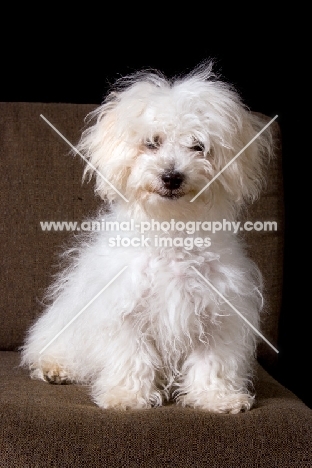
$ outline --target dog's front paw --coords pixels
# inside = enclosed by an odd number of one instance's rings
[[[162,402],[162,398],[159,392],[155,392],[147,397],[143,395],[140,391],[136,392],[126,389],[116,387],[112,389],[98,395],[94,396],[94,400],[97,405],[102,408],[107,409],[111,408],[116,409],[122,410],[135,409],[146,409],[150,408],[154,406],[161,406]]]
[[[199,393],[193,392],[181,395],[177,398],[177,403],[183,406],[187,406],[204,409],[214,413],[227,413],[236,414],[242,411],[248,411],[252,406],[255,398],[247,393],[227,393],[221,394],[215,391],[203,391]]]
[[[64,369],[57,365],[47,368],[43,368],[42,373],[43,371],[43,379],[52,384],[56,384],[61,385],[69,384],[73,381],[72,380],[68,374]]]
[[[52,384],[57,384],[62,385],[71,383],[75,381],[74,376],[70,376],[70,374],[62,367],[57,364],[47,363],[37,365],[33,364],[29,366],[30,370],[30,374],[31,378],[45,381]]]

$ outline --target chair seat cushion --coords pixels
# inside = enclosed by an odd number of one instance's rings
[[[311,466],[312,460],[311,436],[312,430],[312,411],[292,393],[277,382],[259,365],[256,385],[257,403],[251,411],[234,415],[220,415],[178,406],[172,404],[150,410],[132,410],[123,412],[99,409],[89,397],[88,388],[77,385],[50,385],[44,382],[31,380],[26,370],[19,368],[19,353],[6,351],[0,353],[0,466],[17,468],[52,467],[142,467],[146,468],[169,467],[237,467],[241,468],[262,467],[300,468]]]

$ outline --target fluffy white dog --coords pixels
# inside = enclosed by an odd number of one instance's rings
[[[260,273],[252,261],[247,258],[242,243],[232,231],[208,232],[209,222],[235,221],[246,202],[255,199],[259,194],[272,144],[269,132],[264,132],[234,160],[230,162],[256,135],[266,124],[245,107],[231,86],[219,80],[208,63],[200,66],[189,75],[169,81],[159,72],[140,72],[119,81],[102,105],[92,113],[77,149],[89,161],[84,174],[96,176],[96,192],[110,208],[110,214],[98,213],[98,225],[113,222],[114,230],[94,230],[66,253],[67,265],[48,292],[50,304],[30,330],[22,352],[22,363],[30,368],[32,377],[55,383],[76,382],[91,385],[93,399],[101,408],[147,408],[161,405],[171,397],[180,404],[216,412],[236,413],[251,408],[254,399],[252,381],[257,335],[230,305],[238,311],[258,330],[262,302]]]

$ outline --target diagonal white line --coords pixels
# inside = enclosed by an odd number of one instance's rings
[[[127,200],[122,193],[98,171],[92,163],[91,163],[80,153],[62,133],[44,116],[41,113],[40,116],[57,134],[58,134],[83,160],[96,172],[106,183],[112,187],[115,192],[119,194],[119,196],[123,198],[126,202],[128,202],[128,198]]]
[[[222,294],[204,277],[195,267],[191,266],[194,271],[207,283],[209,287],[213,289],[233,310],[254,330],[276,353],[280,353],[279,352],[262,334],[239,312]]]
[[[39,353],[40,354],[52,344],[69,326],[87,309],[104,291],[120,276],[127,267],[126,265],[117,275],[106,284],[106,286],[101,289],[93,298],[93,299],[88,302],[71,320],[60,330],[48,344],[43,347]]]
[[[262,132],[275,121],[278,116],[277,114],[273,119],[272,119],[264,126],[260,132],[258,132],[256,136],[252,138],[249,142],[243,149],[239,151],[236,156],[231,159],[208,183],[198,192],[196,196],[191,199],[190,202],[192,202],[197,199],[196,198],[200,196],[202,192],[208,188],[210,184],[212,184],[220,175],[222,173],[235,161],[250,144],[256,139],[257,139]]]

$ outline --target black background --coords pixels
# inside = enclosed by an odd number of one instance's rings
[[[211,11],[209,6],[188,5],[188,12],[168,11],[158,5],[150,4],[140,11],[117,4],[110,11],[97,9],[92,5],[83,6],[82,16],[77,17],[77,11],[65,15],[64,11],[49,9],[32,13],[17,11],[1,19],[8,28],[1,33],[2,47],[0,101],[60,102],[101,104],[110,84],[117,78],[141,68],[157,68],[169,76],[187,72],[203,60],[214,58],[216,71],[235,86],[251,110],[261,112],[272,117],[278,114],[278,121],[282,131],[286,221],[285,232],[285,272],[283,305],[280,325],[279,362],[275,376],[312,407],[312,397],[309,389],[310,351],[309,289],[305,280],[309,278],[308,256],[310,249],[308,221],[309,211],[301,211],[306,203],[304,194],[302,176],[307,170],[305,153],[310,134],[304,137],[303,131],[304,109],[307,105],[307,73],[304,42],[300,38],[300,22],[294,11],[276,10],[271,6],[256,4],[244,11],[230,10],[223,4],[219,12]],[[303,270],[303,261],[308,265]]]

